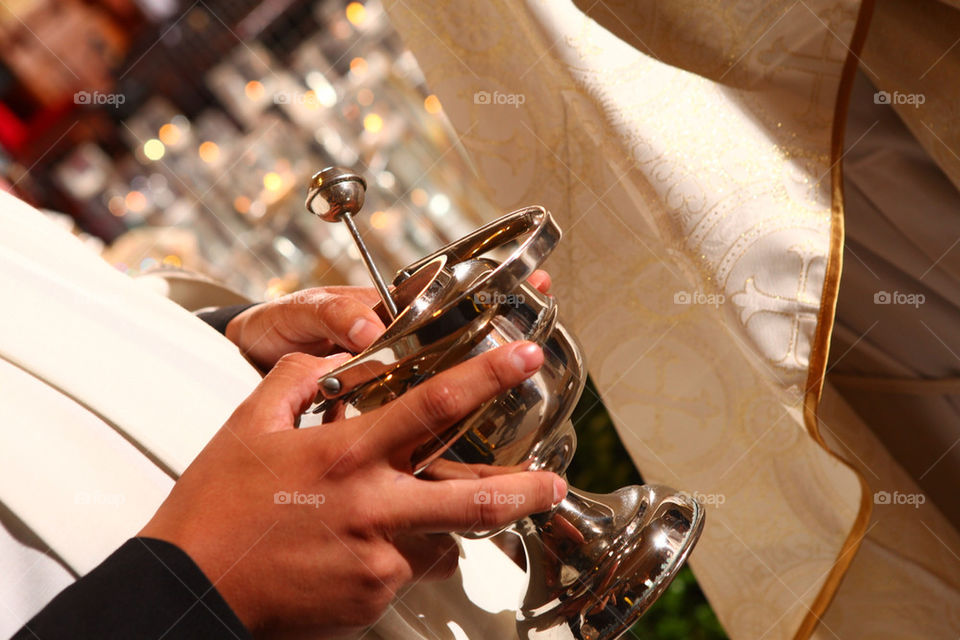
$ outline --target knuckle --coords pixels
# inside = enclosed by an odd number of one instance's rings
[[[463,394],[460,388],[448,382],[438,381],[425,388],[421,407],[425,417],[435,423],[448,423],[454,421],[460,416],[463,399]]]
[[[491,389],[495,392],[507,386],[506,379],[499,368],[504,362],[503,358],[485,358],[481,360],[481,374],[483,377],[483,381],[487,388]]]
[[[481,506],[480,520],[483,526],[488,528],[492,528],[497,526],[506,520],[506,511],[508,510],[505,505],[491,503],[487,503]]]
[[[310,366],[315,358],[303,353],[294,352],[285,354],[278,360],[274,368],[278,373],[293,372],[299,371]]]
[[[374,579],[378,590],[387,592],[388,601],[400,587],[408,581],[410,577],[408,564],[392,545],[385,544],[368,559],[368,567]]]
[[[347,476],[363,466],[364,460],[366,460],[366,450],[362,439],[351,441],[343,440],[339,445],[326,450],[327,458],[326,473],[338,478]]]
[[[477,505],[476,516],[477,525],[481,528],[488,528],[494,526],[497,519],[496,506],[488,502],[484,502]]]
[[[319,300],[317,306],[317,311],[321,322],[326,325],[332,324],[325,319],[342,318],[347,317],[353,313],[354,309],[354,305],[352,300],[346,296],[337,294],[330,294]]]
[[[497,500],[492,499],[496,492],[493,487],[483,485],[478,491],[471,505],[473,518],[476,523],[475,528],[484,529],[492,528],[504,521],[509,506]]]
[[[282,297],[279,301],[290,307],[304,307],[315,306],[321,303],[328,294],[323,287],[314,287],[300,290]]]
[[[549,508],[553,504],[554,498],[554,485],[552,476],[538,477],[536,487],[535,497],[536,499],[534,504],[541,506],[545,509]]]

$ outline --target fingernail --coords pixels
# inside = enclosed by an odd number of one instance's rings
[[[539,369],[543,362],[543,354],[541,349],[538,345],[531,343],[526,343],[514,349],[513,353],[511,354],[512,362],[518,371],[525,373],[530,373]]]
[[[353,346],[360,349],[364,349],[372,343],[379,336],[379,330],[373,323],[366,319],[360,318],[352,325],[347,336]]]
[[[566,495],[567,491],[567,486],[564,480],[558,476],[554,479],[553,494],[553,501],[551,508],[556,507],[563,499]]]

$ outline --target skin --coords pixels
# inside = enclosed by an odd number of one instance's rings
[[[490,351],[439,374],[385,406],[361,416],[308,429],[295,429],[295,420],[315,399],[317,379],[350,357],[340,349],[362,348],[350,331],[358,318],[380,323],[369,307],[377,301],[368,290],[324,289],[326,304],[298,306],[289,302],[252,308],[232,331],[249,358],[271,370],[189,466],[140,535],[168,541],[182,548],[201,568],[247,628],[258,637],[332,637],[375,622],[401,589],[418,581],[448,578],[456,569],[459,553],[451,532],[486,531],[499,528],[529,514],[548,510],[566,495],[566,483],[553,473],[524,471],[426,479],[412,475],[410,457],[415,448],[475,410],[482,403],[528,378],[544,363],[539,346],[521,341]],[[508,494],[522,499],[500,501],[478,500],[478,495]],[[530,279],[544,290],[549,287],[549,276]],[[325,357],[295,352],[308,349]],[[298,502],[282,496],[300,496]]]
[[[231,320],[226,329],[226,335],[254,364],[267,371],[285,354],[299,352],[322,356],[345,352],[358,353],[375,341],[386,328],[372,308],[380,299],[374,288],[348,287],[325,287],[306,290],[248,309]],[[530,284],[546,294],[552,284],[548,273],[537,269],[529,279]]]

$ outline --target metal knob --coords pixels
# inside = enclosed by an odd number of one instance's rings
[[[363,207],[366,187],[366,182],[362,176],[347,169],[338,167],[328,167],[317,173],[311,179],[308,194],[305,205],[307,210],[327,222],[344,222],[352,236],[373,282],[378,291],[391,321],[397,317],[398,310],[391,296],[387,285],[376,266],[352,218]]]

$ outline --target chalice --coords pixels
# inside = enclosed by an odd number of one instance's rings
[[[319,380],[317,402],[307,411],[326,416],[353,416],[378,408],[426,379],[473,356],[519,339],[540,344],[546,360],[539,371],[520,385],[487,402],[466,418],[417,448],[412,461],[414,472],[429,477],[450,477],[452,469],[474,470],[481,464],[506,473],[518,469],[542,469],[564,474],[574,454],[577,436],[569,419],[585,385],[586,369],[579,343],[558,319],[557,299],[540,293],[526,281],[561,240],[561,230],[548,211],[537,205],[511,212],[400,270],[387,286],[352,219],[363,207],[366,183],[362,176],[344,168],[328,167],[312,177],[305,206],[325,222],[346,223],[381,299],[375,308],[388,328],[374,344]],[[626,486],[608,494],[593,494],[573,489],[552,510],[525,517],[511,526],[523,542],[528,584],[517,611],[518,636],[524,639],[614,640],[626,632],[670,584],[696,544],[704,526],[704,508],[688,494],[660,485]],[[487,537],[500,532],[489,531],[468,536]]]

